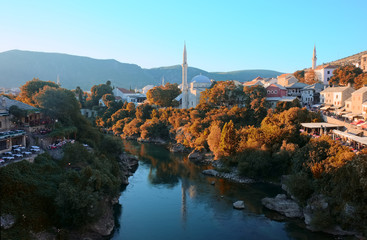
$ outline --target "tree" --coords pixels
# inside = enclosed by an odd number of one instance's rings
[[[103,95],[108,94],[112,94],[112,88],[110,85],[106,84],[100,84],[98,85],[94,85],[91,89],[91,94],[87,100],[88,101],[87,104],[89,108],[93,107],[98,105],[98,101],[102,98]]]
[[[293,73],[293,74],[299,81],[300,82],[305,82],[305,71],[303,70],[299,70]]]
[[[355,78],[354,83],[354,88],[357,89],[358,89],[366,85],[367,85],[367,73],[363,73],[359,75]]]
[[[209,149],[213,152],[216,159],[219,157],[219,146],[221,138],[221,130],[218,124],[212,124],[210,128],[210,132],[208,136],[207,140],[209,147]]]
[[[74,91],[77,98],[80,103],[82,108],[85,107],[86,97],[87,99],[87,93],[83,93],[85,92],[79,87],[81,86],[77,86],[75,90]]]
[[[39,93],[35,94],[33,98],[37,107],[41,108],[44,113],[54,119],[58,119],[62,123],[67,126],[74,125],[77,118],[80,114],[80,105],[75,97],[74,93],[69,90],[61,88],[54,88],[46,86]]]
[[[178,102],[174,99],[181,93],[181,91],[178,87],[178,84],[172,84],[168,83],[164,86],[158,86],[151,89],[147,92],[147,98],[150,103],[162,107],[168,107],[172,106],[173,107],[178,106]]]
[[[22,90],[17,98],[17,100],[30,105],[35,106],[35,102],[33,98],[38,92],[39,92],[46,86],[54,88],[59,88],[59,87],[56,83],[49,81],[42,81],[37,78],[35,78],[30,81],[29,81],[20,88]]]
[[[353,85],[355,83],[355,79],[363,72],[362,69],[353,65],[347,65],[338,68],[333,71],[333,75],[330,79],[329,83],[331,84],[345,86],[349,83]]]
[[[222,130],[221,135],[219,146],[220,156],[222,156],[226,157],[234,155],[234,154],[236,151],[238,143],[237,140],[236,133],[232,119],[230,122],[226,123],[225,124]]]
[[[139,105],[136,110],[136,118],[143,120],[145,120],[149,118],[150,118],[151,114],[153,109],[151,105],[147,104],[141,104],[143,105]]]
[[[319,80],[314,70],[312,69],[308,70],[305,74],[304,81],[304,83],[311,85],[315,83],[319,82]]]
[[[231,106],[243,104],[245,98],[245,94],[243,90],[243,85],[236,85],[234,81],[219,81],[212,87],[202,92],[200,98],[200,105],[208,104],[213,107],[224,106]]]

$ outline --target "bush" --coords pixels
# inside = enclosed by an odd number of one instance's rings
[[[302,173],[297,173],[299,174],[294,174],[289,177],[285,183],[289,190],[292,195],[297,198],[302,205],[306,205],[307,200],[310,198],[314,191],[313,181],[306,174]]]

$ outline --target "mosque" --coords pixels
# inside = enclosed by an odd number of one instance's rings
[[[190,84],[188,84],[187,79],[187,73],[188,67],[187,60],[186,43],[184,46],[183,56],[182,73],[182,94],[178,97],[182,100],[181,104],[181,108],[183,109],[194,108],[199,104],[201,92],[205,91],[207,89],[212,85],[212,81],[207,77],[201,74],[196,76],[192,78]]]

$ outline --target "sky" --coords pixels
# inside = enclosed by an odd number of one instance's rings
[[[126,63],[133,63],[145,68],[177,65],[182,63],[182,54],[184,42],[186,42],[189,66],[200,68],[207,71],[232,71],[250,69],[268,69],[283,72],[293,72],[297,70],[310,67],[314,44],[316,44],[318,64],[329,62],[367,50],[367,0],[309,0],[305,1],[289,0],[224,0],[220,1],[212,0],[181,1],[171,0],[111,0],[105,1],[89,0],[55,1],[33,0],[0,0],[0,52],[16,49],[35,51],[64,53],[101,59],[114,59]]]

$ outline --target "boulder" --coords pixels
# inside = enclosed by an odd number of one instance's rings
[[[184,152],[186,148],[181,144],[179,143],[177,144],[172,145],[169,149],[170,151],[171,152],[175,152],[173,153],[180,152]]]
[[[199,161],[203,159],[203,153],[198,150],[193,150],[188,156],[189,159],[193,161]]]
[[[217,171],[213,169],[206,169],[208,170],[204,170],[201,172],[205,175],[214,176],[214,177],[218,177],[219,175],[218,171]]]
[[[316,195],[312,197],[307,201],[307,204],[303,211],[305,222],[306,225],[310,225],[312,220],[314,211],[320,209],[326,209],[328,206],[328,204],[324,196],[322,195]]]
[[[267,208],[278,212],[288,217],[295,218],[302,218],[303,214],[301,209],[297,203],[293,200],[292,199],[288,199],[286,195],[284,194],[279,194],[274,198],[266,198],[262,199],[262,204]]]
[[[1,228],[6,229],[8,229],[12,227],[15,223],[15,217],[13,215],[7,214],[2,214],[0,218],[1,224]]]
[[[233,208],[241,210],[245,208],[244,201],[237,201],[233,203]]]

